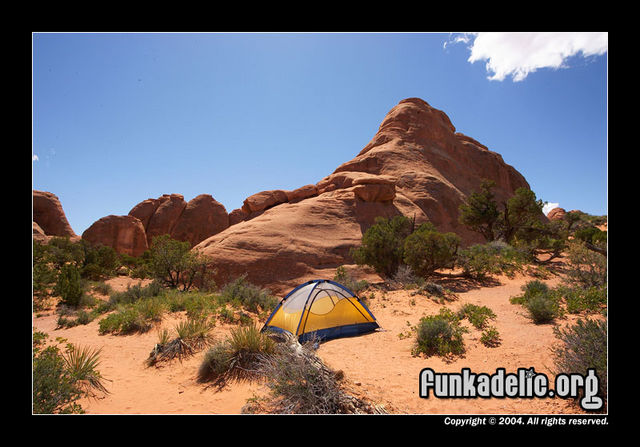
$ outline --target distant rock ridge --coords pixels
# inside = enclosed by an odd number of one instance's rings
[[[158,198],[144,200],[132,208],[127,219],[116,219],[114,215],[101,219],[82,235],[92,242],[114,246],[119,251],[136,253],[151,246],[154,237],[164,234],[186,241],[209,258],[217,273],[216,281],[220,284],[246,273],[252,282],[263,285],[280,285],[306,277],[312,278],[343,264],[351,264],[350,249],[359,245],[362,235],[378,216],[391,217],[400,214],[415,218],[416,225],[430,220],[439,230],[457,232],[465,245],[482,241],[481,237],[458,223],[459,206],[471,192],[476,191],[485,178],[497,183],[494,192],[497,200],[506,200],[520,187],[530,187],[523,176],[511,166],[507,165],[500,155],[474,139],[457,131],[446,114],[419,98],[409,98],[401,101],[387,113],[374,136],[353,159],[338,166],[333,172],[317,182],[292,190],[265,190],[246,197],[242,206],[227,213],[225,207],[208,194],[199,195],[187,203],[181,194],[165,194]]]

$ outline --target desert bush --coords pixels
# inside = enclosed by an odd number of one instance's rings
[[[485,306],[480,306],[470,303],[465,304],[458,310],[457,315],[459,319],[467,318],[474,327],[478,329],[482,329],[486,327],[489,320],[495,319],[496,317],[495,313],[489,308]]]
[[[456,355],[464,352],[464,342],[462,336],[466,331],[465,327],[460,326],[458,317],[446,308],[442,308],[439,314],[425,317],[422,318],[416,328],[416,340],[413,352],[416,354],[423,353],[429,356],[434,355],[447,356],[452,354]]]
[[[153,322],[161,319],[164,309],[162,303],[158,299],[149,298],[127,305],[118,305],[115,312],[108,315],[99,322],[99,333],[103,334],[107,333],[128,334],[136,332],[145,332],[151,329]]]
[[[552,353],[556,370],[556,373],[577,373],[586,376],[589,368],[594,368],[599,380],[599,394],[606,402],[607,392],[607,341],[607,320],[586,319],[578,320],[576,324],[564,329],[554,327],[554,333],[560,343],[552,347]]]
[[[532,297],[525,302],[525,307],[529,313],[529,315],[535,324],[542,324],[551,322],[560,315],[560,309],[558,301],[550,294],[545,295],[537,295]]]
[[[425,284],[425,279],[414,274],[413,269],[409,266],[404,264],[399,266],[397,272],[393,277],[393,281],[399,283],[406,289],[413,289],[421,287]]]
[[[499,332],[494,326],[489,326],[484,329],[481,335],[480,341],[484,345],[488,347],[495,347],[501,344]]]
[[[415,274],[421,277],[426,278],[430,276],[437,270],[443,268],[453,268],[459,244],[460,238],[453,233],[441,233],[437,231],[434,225],[428,222],[423,224],[414,232],[405,239],[403,260],[409,266]]]
[[[527,257],[522,252],[502,241],[493,241],[485,244],[477,244],[460,251],[457,258],[457,264],[462,267],[465,275],[471,277],[478,279],[484,279],[488,276],[500,274],[504,274],[511,276],[518,271],[522,269]]]
[[[277,348],[276,355],[261,358],[258,368],[266,379],[266,384],[275,400],[275,406],[278,413],[293,414],[339,414],[344,412],[344,397],[340,385],[340,375],[332,371],[321,362],[305,344],[296,349],[286,343],[280,343]]]
[[[62,267],[58,275],[56,284],[54,289],[54,293],[60,296],[62,303],[69,306],[78,307],[85,293],[84,288],[84,283],[82,282],[78,268],[73,264],[65,264]]]
[[[243,380],[260,376],[256,366],[261,356],[274,354],[275,342],[256,327],[252,326],[241,326],[231,331],[230,337],[215,345],[207,352],[198,372],[198,380],[203,381],[212,381],[220,386],[231,380]]]
[[[126,290],[122,292],[111,292],[109,301],[112,306],[120,304],[131,304],[144,298],[148,298],[160,296],[163,294],[163,290],[159,282],[154,281],[143,287],[140,282],[132,286],[128,285]]]
[[[170,339],[169,331],[165,329],[159,332],[159,342],[155,345],[146,362],[148,366],[156,365],[160,361],[169,361],[175,358],[181,359],[185,357],[189,356],[211,344],[213,339],[209,331],[214,327],[214,322],[206,318],[189,318],[177,324],[174,329],[177,337],[173,339]]]
[[[554,289],[554,293],[566,303],[566,309],[568,313],[575,314],[583,312],[591,313],[603,310],[607,304],[607,291],[604,286],[584,288],[576,287],[560,286]]]
[[[391,278],[397,271],[399,266],[403,263],[404,253],[404,242],[407,236],[412,233],[414,226],[414,222],[403,215],[399,215],[389,219],[381,217],[377,217],[374,224],[365,231],[362,237],[362,243],[360,247],[351,250],[351,255],[356,263],[360,265],[368,265],[374,268],[376,272],[386,277]]]
[[[366,280],[361,280],[359,281],[353,278],[353,275],[349,274],[343,266],[339,266],[336,270],[333,280],[345,286],[350,290],[356,294],[365,289],[370,285]]]
[[[575,286],[585,288],[605,286],[607,282],[607,257],[599,253],[585,247],[583,243],[571,243],[567,254],[568,264],[565,283],[571,286]]]
[[[164,286],[170,288],[178,288],[183,291],[188,291],[192,287],[198,283],[206,280],[208,268],[206,259],[197,252],[191,250],[189,242],[183,242],[173,239],[168,235],[164,235],[154,237],[149,253],[149,258],[148,267],[150,275],[158,281]]]
[[[260,311],[269,311],[274,308],[278,301],[275,297],[271,295],[270,291],[253,284],[248,281],[245,274],[237,278],[223,287],[220,294],[221,303],[230,303],[240,305],[250,311],[258,313]]]
[[[33,360],[32,367],[32,410],[34,414],[83,413],[83,408],[76,402],[82,397],[95,395],[93,391],[108,392],[103,383],[104,379],[97,369],[100,358],[100,351],[84,348],[74,345],[69,345],[66,353],[61,353],[57,346],[50,346],[41,351],[40,347],[41,338],[34,338]]]

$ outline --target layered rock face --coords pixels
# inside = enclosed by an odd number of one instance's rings
[[[59,199],[56,195],[49,192],[33,190],[33,200],[32,204],[33,218],[33,230],[34,238],[41,241],[45,241],[48,237],[52,236],[69,237],[75,239],[77,236],[69,224]]]
[[[120,216],[110,215],[100,219],[91,225],[82,235],[82,239],[94,245],[101,245],[113,247],[116,252],[127,254],[133,256],[139,256],[148,248],[146,235],[143,224],[138,218],[131,216]]]
[[[482,237],[458,224],[458,208],[468,194],[478,189],[484,178],[496,181],[495,193],[497,200],[506,200],[519,187],[530,187],[523,176],[504,162],[501,156],[473,139],[457,132],[447,116],[420,99],[412,98],[401,101],[387,114],[375,136],[354,159],[345,163],[315,185],[308,185],[293,191],[265,191],[247,198],[242,208],[232,212],[229,217],[232,227],[199,243],[195,248],[210,258],[218,273],[218,284],[247,272],[249,280],[264,285],[272,285],[320,273],[326,269],[350,263],[349,249],[359,245],[363,234],[377,216],[391,217],[400,214],[415,218],[417,224],[430,220],[441,231],[452,231],[460,235],[465,244],[480,242]]]
[[[201,194],[187,203],[181,194],[166,194],[157,199],[148,199],[133,207],[128,215],[136,217],[142,222],[146,233],[148,246],[151,246],[153,238],[160,235],[169,234],[172,238],[182,241],[188,241],[193,246],[205,239],[229,227],[229,217],[224,206],[218,202],[210,194]]]

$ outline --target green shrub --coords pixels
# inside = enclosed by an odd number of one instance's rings
[[[469,247],[458,254],[457,262],[463,269],[465,275],[478,279],[483,279],[488,276],[502,274],[512,277],[516,272],[521,270],[526,260],[526,255],[512,246],[500,241],[495,241],[484,244],[477,244]]]
[[[85,293],[84,290],[84,286],[77,267],[73,264],[65,264],[61,269],[58,275],[57,281],[54,292],[61,297],[61,302],[66,305],[76,307],[80,305],[81,300]]]
[[[336,270],[333,280],[345,286],[350,290],[356,294],[365,289],[370,285],[366,280],[361,280],[359,281],[355,280],[351,274],[349,274],[343,266],[339,266]]]
[[[482,344],[488,347],[495,347],[501,344],[499,332],[494,326],[489,326],[483,330],[480,340]]]
[[[452,354],[462,354],[465,350],[462,336],[467,330],[460,325],[458,318],[450,311],[443,308],[438,315],[423,317],[420,321],[416,329],[416,343],[414,347],[414,354],[423,353],[428,356],[435,355],[446,356]]]
[[[379,217],[375,218],[375,223],[363,233],[361,246],[351,250],[351,254],[355,262],[360,265],[368,265],[374,268],[377,273],[390,278],[397,272],[399,266],[403,263],[404,253],[404,243],[406,238],[413,232],[414,222],[401,214],[390,219]]]
[[[568,262],[565,282],[572,287],[579,287],[584,288],[605,286],[607,283],[607,257],[601,254],[587,248],[581,243],[571,243],[567,254]]]
[[[530,318],[534,321],[535,324],[541,324],[548,323],[554,320],[560,313],[558,301],[551,295],[535,295],[526,301],[525,306],[529,313]]]
[[[164,286],[170,288],[179,288],[183,291],[188,291],[194,286],[207,280],[208,264],[207,259],[195,251],[191,250],[189,242],[183,242],[173,239],[168,235],[154,236],[149,255],[148,267],[150,275],[158,281]]]
[[[32,410],[34,414],[77,413],[84,413],[83,409],[77,402],[81,397],[94,396],[93,390],[108,393],[103,383],[104,379],[97,369],[100,358],[100,352],[70,344],[66,354],[61,353],[57,346],[50,346],[41,351],[41,338],[34,338],[32,381]]]
[[[128,285],[126,290],[122,292],[112,292],[109,301],[112,305],[125,304],[131,304],[143,298],[148,298],[160,296],[163,291],[161,286],[158,282],[154,281],[144,287],[139,283],[132,286]]]
[[[222,303],[228,302],[240,305],[250,311],[258,313],[260,311],[271,311],[279,301],[275,297],[271,295],[270,291],[253,284],[248,281],[245,274],[237,278],[224,286],[220,294]]]
[[[418,229],[406,238],[404,244],[404,255],[403,260],[409,266],[416,275],[426,278],[433,274],[436,270],[444,268],[453,268],[459,244],[460,238],[453,233],[442,233],[438,232],[433,224],[427,223],[421,225]]]
[[[230,336],[224,341],[215,345],[207,352],[198,372],[199,381],[213,381],[220,385],[230,380],[240,380],[252,378],[260,374],[256,372],[255,367],[262,356],[274,354],[276,345],[274,341],[252,324],[251,326],[241,326],[232,330]]]
[[[463,305],[460,309],[457,314],[458,318],[462,319],[467,318],[474,327],[478,329],[482,329],[486,327],[488,320],[495,319],[496,317],[495,313],[489,308],[485,306],[480,306],[468,303]]]
[[[115,312],[102,319],[99,323],[99,333],[103,334],[107,333],[126,334],[137,332],[145,332],[152,328],[151,322],[142,315],[139,308],[131,306],[120,306]]]
[[[599,380],[599,394],[606,402],[608,377],[607,376],[607,320],[586,319],[578,320],[576,324],[564,329],[554,328],[554,333],[560,342],[552,347],[552,353],[557,373],[577,373],[586,376],[589,368],[594,368]]]

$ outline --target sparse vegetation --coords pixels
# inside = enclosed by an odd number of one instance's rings
[[[250,326],[241,326],[231,331],[230,337],[218,343],[208,350],[198,372],[198,380],[205,382],[212,382],[220,387],[232,380],[243,380],[261,376],[256,368],[261,356],[274,354],[275,342],[255,326]]]
[[[160,362],[164,362],[172,360],[176,358],[180,360],[201,350],[212,343],[213,339],[209,334],[214,325],[213,321],[206,318],[190,318],[185,321],[179,323],[175,326],[174,330],[177,336],[171,340],[168,329],[159,331],[159,342],[155,345],[146,362],[147,366],[154,366]]]
[[[464,343],[462,336],[468,330],[461,326],[457,315],[445,308],[441,308],[439,314],[423,317],[417,326],[416,331],[416,343],[413,351],[415,355],[422,353],[428,356],[437,355],[445,357],[452,355],[462,354],[465,350]]]
[[[474,327],[478,329],[484,329],[487,325],[489,320],[492,320],[496,318],[495,314],[492,310],[485,306],[480,306],[468,303],[462,306],[457,313],[458,318],[461,319],[467,318]]]
[[[245,307],[249,311],[257,313],[261,311],[270,311],[274,308],[278,301],[275,297],[271,295],[270,291],[262,288],[251,283],[246,279],[246,275],[242,275],[223,287],[220,294],[222,303],[229,303]]]
[[[33,393],[32,410],[34,414],[83,413],[83,409],[77,402],[80,398],[93,395],[97,392],[108,393],[104,383],[104,379],[98,370],[100,359],[100,350],[96,350],[71,344],[67,346],[66,352],[61,352],[58,346],[48,346],[42,350],[46,334],[34,331],[33,344],[33,364],[32,375]]]
[[[505,274],[510,277],[522,269],[527,260],[526,255],[521,251],[502,241],[494,241],[484,244],[475,244],[459,252],[456,264],[462,267],[465,275],[479,280],[483,280],[492,275]]]
[[[413,272],[420,277],[427,278],[432,275],[436,270],[446,268],[453,268],[460,240],[458,236],[453,233],[442,233],[438,232],[433,224],[429,223],[424,223],[415,231],[406,238],[404,244],[404,254],[403,259],[406,264],[411,267]]]
[[[207,281],[208,268],[206,259],[198,253],[191,250],[190,244],[173,239],[168,235],[154,236],[150,251],[148,268],[150,275],[158,281],[164,286],[170,288],[178,288],[183,291],[188,291],[198,283],[203,283]]]
[[[577,323],[565,329],[554,328],[554,332],[560,343],[551,348],[557,373],[577,373],[586,376],[589,368],[594,368],[599,380],[599,391],[598,395],[604,399],[606,404],[608,379],[607,372],[607,320],[598,320],[586,318],[577,321]],[[607,411],[605,406],[602,410]]]
[[[347,272],[343,266],[339,266],[336,270],[333,280],[343,285],[356,294],[366,289],[370,284],[365,280],[359,280],[354,279],[352,275]]]

